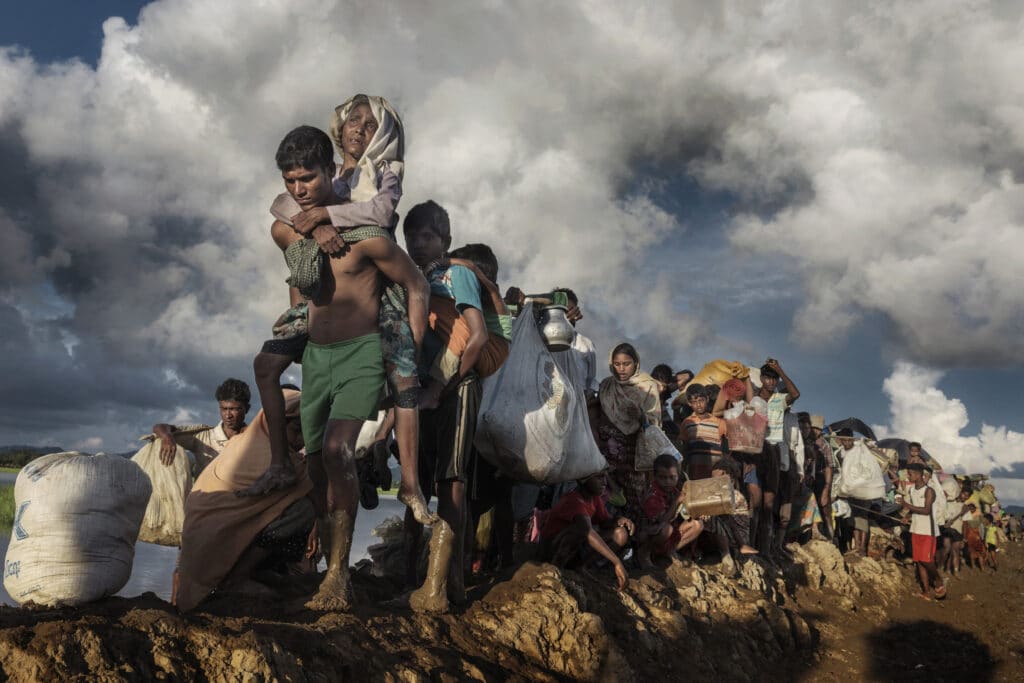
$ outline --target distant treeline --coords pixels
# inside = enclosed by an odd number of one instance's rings
[[[0,467],[10,467],[19,468],[23,467],[28,463],[37,458],[53,452],[60,452],[61,449],[45,449],[26,447],[28,448],[11,448],[0,451]]]

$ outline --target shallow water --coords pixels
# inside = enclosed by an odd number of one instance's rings
[[[127,584],[117,595],[124,597],[134,597],[151,591],[164,600],[170,600],[171,578],[176,560],[178,549],[141,542],[136,544],[136,551],[131,575]],[[380,541],[371,534],[374,528],[390,516],[404,516],[405,506],[395,498],[381,497],[379,506],[374,510],[359,509],[354,532],[351,559],[352,564],[369,557],[367,548]],[[16,605],[5,589],[0,585],[0,605]],[[5,555],[10,539],[9,531],[0,534],[0,543]],[[16,474],[10,474],[12,483]]]

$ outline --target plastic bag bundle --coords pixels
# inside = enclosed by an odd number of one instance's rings
[[[149,478],[134,462],[118,456],[106,455],[90,456],[72,452],[48,455],[33,461],[21,470],[15,484],[16,515],[5,560],[4,586],[13,599],[20,603],[31,602],[49,606],[82,604],[114,594],[126,584],[131,574],[136,539],[152,489]]]
[[[576,365],[569,352],[553,353],[547,348],[537,328],[531,304],[526,305],[515,322],[509,356],[498,372],[484,380],[475,444],[481,455],[506,475],[516,480],[540,483],[559,483],[586,477],[605,468],[607,464],[592,436],[581,382],[577,377]]]
[[[861,442],[856,442],[851,450],[841,450],[842,462],[842,478],[839,495],[843,497],[865,500],[871,500],[884,497],[885,493],[885,483],[882,471],[877,460],[868,448]]]
[[[742,401],[737,402],[734,406],[723,413],[727,429],[727,437],[730,451],[743,453],[756,454],[761,453],[767,428],[767,403],[762,399],[756,397],[748,404]]]
[[[170,546],[180,546],[182,526],[184,519],[184,504],[193,483],[191,474],[189,457],[181,446],[177,446],[173,463],[169,466],[162,463],[159,456],[162,442],[158,439],[154,439],[141,448],[131,459],[148,475],[152,486],[152,490],[139,533],[138,540],[151,543]]]
[[[683,457],[661,428],[655,425],[647,425],[638,436],[634,468],[638,471],[651,471],[654,465],[654,461],[659,455],[666,454],[672,455],[678,463]]]

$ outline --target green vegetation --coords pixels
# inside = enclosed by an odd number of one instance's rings
[[[0,453],[0,467],[5,469],[12,468],[17,472],[29,462],[45,454],[36,449],[27,450],[11,450]]]
[[[14,484],[8,484],[6,485],[0,485],[0,530],[9,531],[13,524],[15,513]]]
[[[7,473],[19,473],[22,468],[21,467],[5,466],[0,466],[0,472]]]

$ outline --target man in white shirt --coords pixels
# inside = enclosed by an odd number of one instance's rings
[[[161,461],[168,466],[173,464],[176,452],[176,446],[180,446],[191,453],[195,461],[194,474],[198,474],[209,462],[221,452],[229,439],[243,431],[246,427],[245,417],[250,407],[250,389],[246,383],[238,379],[228,378],[218,387],[215,393],[221,420],[214,428],[203,425],[183,427],[162,423],[153,426],[153,435],[162,441],[160,452]]]

